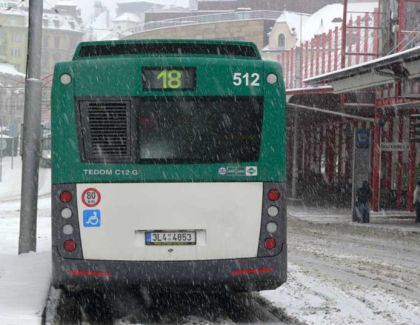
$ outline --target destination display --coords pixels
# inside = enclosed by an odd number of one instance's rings
[[[174,68],[167,68],[145,67],[142,70],[143,90],[148,91],[171,90],[195,90],[196,82],[196,72],[195,68],[178,67]]]

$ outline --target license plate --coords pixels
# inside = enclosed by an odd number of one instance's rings
[[[147,231],[145,234],[145,239],[146,245],[196,245],[196,232],[192,231]]]

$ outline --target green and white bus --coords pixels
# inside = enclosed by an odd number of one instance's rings
[[[53,285],[66,287],[105,284],[141,286],[202,286],[207,288],[226,287],[236,290],[257,290],[275,288],[286,281],[287,262],[286,225],[285,89],[280,64],[262,60],[254,43],[231,41],[161,40],[134,40],[125,41],[87,42],[79,45],[71,62],[58,63],[55,68],[52,93],[52,223]]]

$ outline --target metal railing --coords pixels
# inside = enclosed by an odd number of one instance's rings
[[[123,32],[124,35],[129,35],[153,30],[163,28],[173,27],[177,26],[194,25],[210,23],[231,21],[252,20],[264,19],[267,20],[275,20],[283,13],[280,11],[258,10],[254,11],[240,11],[194,16],[183,17],[151,22],[140,24]]]

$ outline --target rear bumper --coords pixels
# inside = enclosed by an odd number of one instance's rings
[[[56,288],[60,286],[71,287],[85,287],[101,285],[163,287],[185,286],[192,287],[198,286],[214,289],[220,286],[228,287],[233,290],[240,290],[253,291],[277,288],[286,281],[287,273],[287,249],[285,243],[280,252],[277,256],[256,258],[220,260],[192,261],[152,262],[112,261],[68,259],[61,257],[55,247],[53,247],[53,284]]]

